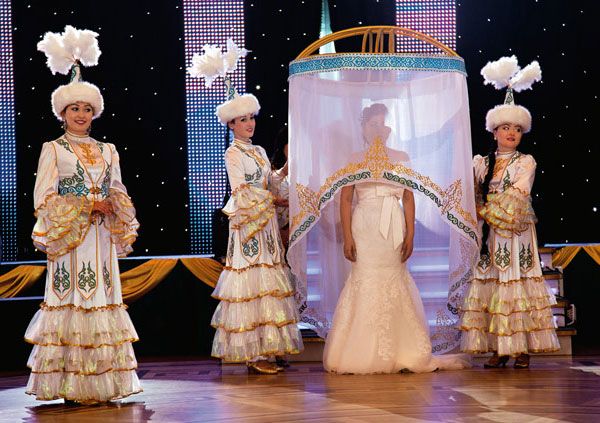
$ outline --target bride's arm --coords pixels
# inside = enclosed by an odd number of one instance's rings
[[[354,186],[344,186],[341,191],[340,214],[344,239],[344,255],[348,260],[353,262],[356,261],[356,249],[351,230],[352,208],[352,202],[354,190]]]
[[[401,250],[402,258],[402,262],[404,262],[412,255],[413,249],[415,214],[415,204],[413,192],[407,189],[404,190],[402,200],[406,225],[406,229]]]

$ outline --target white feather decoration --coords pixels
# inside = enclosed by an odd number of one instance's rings
[[[216,46],[207,45],[203,46],[204,54],[194,54],[192,58],[192,66],[187,69],[191,76],[199,78],[201,77],[205,78],[205,83],[206,87],[210,87],[215,79],[219,76],[224,76],[226,72],[224,58],[220,47]]]
[[[524,68],[519,71],[515,76],[511,78],[510,85],[514,91],[519,92],[523,90],[530,89],[534,82],[540,81],[542,77],[540,65],[537,61],[534,61],[528,65]]]
[[[72,66],[78,61],[85,66],[94,66],[98,64],[98,59],[101,53],[98,46],[97,33],[89,30],[79,30],[67,24],[62,34],[47,32],[42,40],[37,45],[38,50],[44,52],[47,57],[47,64],[53,74],[57,73],[67,74]]]
[[[85,66],[94,66],[98,64],[98,59],[101,53],[99,49],[97,39],[98,33],[88,30],[78,30],[71,26],[66,26],[65,31],[63,34],[63,41],[66,49],[71,52],[71,53],[75,59],[80,61]]]
[[[516,74],[519,70],[518,62],[516,56],[503,57],[493,62],[489,62],[481,69],[481,73],[484,78],[484,84],[491,84],[497,89],[501,89],[509,85],[511,77]]]
[[[61,35],[56,33],[47,32],[42,40],[37,45],[37,49],[42,52],[47,56],[47,65],[53,74],[59,73],[63,74],[67,74],[74,62],[73,58],[64,48]]]
[[[239,48],[230,37],[227,41],[227,52],[223,55],[226,67],[226,72],[234,72],[237,68],[237,63],[240,57],[245,57],[248,52],[248,50],[244,48]]]

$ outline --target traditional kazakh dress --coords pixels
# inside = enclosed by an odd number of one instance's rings
[[[32,237],[36,247],[47,254],[47,273],[44,301],[26,331],[25,340],[35,345],[27,364],[32,369],[26,391],[43,401],[63,398],[83,403],[96,403],[124,397],[142,391],[136,372],[137,364],[132,345],[138,336],[122,301],[120,276],[117,258],[128,254],[137,236],[138,225],[133,205],[121,180],[119,157],[114,145],[100,142],[88,137],[78,138],[65,135],[54,141],[44,143],[39,161],[34,196],[35,214],[37,218]],[[108,216],[92,212],[94,201],[110,199],[115,213]]]
[[[271,170],[270,164],[263,147],[236,139],[225,153],[225,161],[232,192],[231,197],[223,212],[229,216],[229,237],[226,264],[212,296],[221,300],[212,318],[212,326],[217,329],[213,342],[212,355],[230,362],[242,362],[265,358],[270,355],[298,354],[303,348],[302,340],[297,325],[299,318],[293,297],[294,291],[285,271],[283,251],[272,193],[267,189]]]
[[[551,308],[556,299],[544,280],[539,259],[535,226],[536,218],[532,208],[530,194],[535,175],[536,164],[533,157],[519,152],[512,152],[507,154],[498,154],[488,196],[488,201],[484,206],[480,194],[478,200],[478,213],[481,226],[483,218],[490,226],[488,241],[490,255],[482,255],[473,272],[473,280],[466,295],[462,309],[461,328],[464,332],[461,341],[461,349],[466,352],[478,353],[492,351],[501,356],[506,355],[516,356],[522,353],[555,351],[560,349]],[[473,160],[476,186],[480,187],[488,168],[489,158],[476,155]]]

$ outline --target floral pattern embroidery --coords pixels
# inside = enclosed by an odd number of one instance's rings
[[[82,262],[83,266],[81,271],[78,274],[78,288],[88,293],[97,287],[96,274],[91,267],[91,261],[88,261],[87,268],[85,262]]]
[[[72,149],[70,147],[69,143],[63,139],[61,138],[57,140],[56,141],[56,142],[68,151],[72,153],[73,153]]]
[[[105,176],[100,187],[100,194],[101,194],[103,198],[107,198],[109,196],[109,192],[111,176],[111,165],[109,164],[106,169]]]
[[[59,195],[63,196],[69,194],[73,194],[78,197],[87,196],[90,192],[89,188],[85,184],[84,174],[84,170],[81,166],[79,161],[77,161],[76,166],[76,173],[73,174],[73,176],[60,179],[58,187]]]
[[[110,273],[107,267],[106,262],[107,261],[104,261],[103,266],[103,277],[105,286],[107,291],[110,291],[112,288],[112,282],[110,277]]]
[[[70,274],[65,268],[65,262],[63,262],[62,265],[58,265],[53,275],[53,287],[55,291],[62,295],[63,294],[70,289],[71,285],[70,278]]]
[[[268,250],[271,255],[275,254],[275,241],[273,236],[271,232],[269,232],[266,237],[267,247]]]
[[[525,249],[525,245],[521,243],[521,248],[519,252],[519,261],[521,269],[526,270],[530,269],[533,265],[533,254],[531,250],[531,244],[528,244],[527,249]]]
[[[504,178],[503,179],[503,191],[505,191],[512,186],[511,180],[510,178],[510,174],[508,170],[506,170],[506,174]]]
[[[480,254],[480,259],[477,265],[483,272],[487,271],[491,265],[491,258],[489,254],[482,254],[481,256]]]
[[[510,264],[510,252],[507,247],[507,242],[506,244],[505,242],[503,247],[499,242],[495,253],[495,264],[501,268],[505,268],[509,266]]]
[[[242,244],[242,251],[245,256],[249,257],[253,257],[259,254],[259,243],[256,237],[251,237],[247,242]]]

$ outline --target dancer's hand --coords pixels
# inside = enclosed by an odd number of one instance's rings
[[[344,241],[344,255],[346,259],[352,262],[355,262],[357,257],[356,246],[354,241],[353,238],[351,238]]]
[[[113,208],[112,204],[110,200],[105,200],[101,201],[95,201],[92,210],[92,212],[97,212],[106,215],[112,214],[113,212]]]
[[[401,249],[401,261],[405,263],[412,254],[413,250],[413,237],[411,236],[406,236],[403,242]]]

